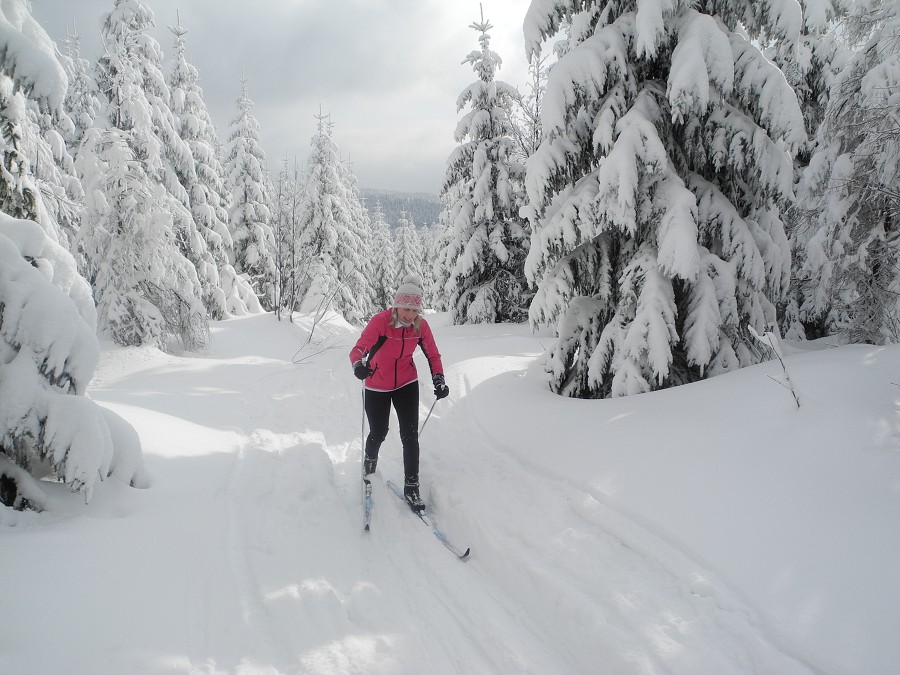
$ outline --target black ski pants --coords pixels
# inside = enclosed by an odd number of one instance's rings
[[[365,389],[364,406],[370,429],[366,442],[365,453],[367,457],[377,459],[380,448],[388,433],[391,404],[397,413],[400,437],[402,443],[405,478],[418,478],[419,468],[418,416],[419,400],[418,381],[414,381],[396,390],[385,392]]]

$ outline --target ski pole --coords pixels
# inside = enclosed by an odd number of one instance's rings
[[[365,437],[365,388],[362,386],[361,391],[361,447],[364,453]]]
[[[419,432],[419,436],[421,436],[422,432],[424,429],[426,424],[432,413],[434,407],[437,402],[438,399],[435,399],[435,400],[432,404]]]
[[[361,476],[364,481],[365,477],[365,387],[363,383],[361,389],[361,400],[362,404],[361,429]]]

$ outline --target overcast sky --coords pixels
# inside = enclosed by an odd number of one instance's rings
[[[456,145],[453,136],[457,121],[456,100],[463,87],[477,79],[469,64],[461,63],[469,52],[479,48],[477,32],[468,26],[480,17],[480,3],[492,24],[491,47],[504,61],[497,78],[525,89],[527,74],[521,25],[531,0],[324,0],[180,0],[148,0],[157,24],[153,33],[169,59],[173,52],[173,34],[167,29],[178,20],[187,31],[188,56],[199,71],[206,103],[224,141],[235,112],[242,74],[246,77],[270,171],[278,172],[285,157],[305,165],[320,106],[333,117],[335,138],[344,158],[350,158],[361,187],[437,193],[444,176],[446,159]],[[113,8],[114,0],[32,0],[32,13],[59,46],[73,25],[81,36],[81,55],[93,59],[102,51],[100,32],[101,18]]]

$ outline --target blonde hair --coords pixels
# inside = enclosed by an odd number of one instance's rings
[[[419,334],[421,330],[421,313],[417,313],[417,314],[413,321],[414,333]],[[391,312],[390,319],[392,325],[399,325],[400,322],[398,313],[397,308],[391,308]]]

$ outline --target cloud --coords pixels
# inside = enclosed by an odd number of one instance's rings
[[[335,137],[345,157],[350,156],[362,187],[437,192],[444,176],[446,158],[455,146],[453,134],[458,118],[455,103],[460,91],[475,78],[470,66],[461,64],[468,53],[478,48],[477,33],[468,26],[479,17],[479,3],[469,0],[256,0],[250,4],[219,0],[149,0],[157,24],[153,33],[168,58],[172,53],[174,36],[167,28],[179,22],[187,31],[187,55],[199,71],[205,101],[224,141],[241,91],[241,79],[246,77],[270,171],[278,171],[284,157],[305,163],[319,108],[333,116]],[[82,37],[82,54],[90,59],[100,54],[99,18],[112,9],[114,0],[33,0],[33,15],[59,44],[74,20]],[[527,75],[521,30],[527,3],[520,0],[493,0],[484,12],[494,25],[491,46],[504,59],[499,78],[523,86]]]

